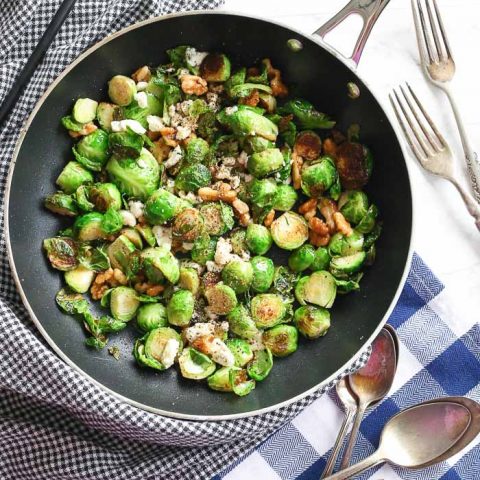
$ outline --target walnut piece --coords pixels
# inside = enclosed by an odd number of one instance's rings
[[[134,72],[131,77],[136,83],[143,82],[148,82],[151,78],[152,75],[148,66],[143,66]]]
[[[94,131],[98,128],[96,125],[91,122],[86,124],[85,124],[81,130],[77,132],[75,131],[70,130],[68,131],[69,135],[73,138],[78,138],[82,136],[86,136]]]
[[[193,75],[187,75],[189,74],[180,76],[181,87],[182,91],[187,94],[200,96],[204,94],[208,91],[208,86],[207,81],[199,76]]]
[[[275,210],[273,209],[271,209],[267,215],[264,220],[264,226],[269,227],[270,227],[274,220],[275,216]]]
[[[342,213],[338,212],[333,213],[333,218],[337,231],[348,237],[349,236],[353,233],[353,230],[350,224],[345,218]]]

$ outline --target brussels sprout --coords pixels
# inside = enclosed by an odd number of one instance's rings
[[[187,208],[175,217],[173,225],[173,235],[186,242],[192,242],[200,236],[204,230],[204,222],[203,218],[198,210],[193,208]]]
[[[309,268],[313,262],[315,258],[315,249],[311,244],[307,244],[302,246],[291,254],[288,261],[288,264],[291,270],[295,272],[301,272]]]
[[[378,240],[381,234],[382,230],[382,226],[378,223],[376,223],[374,228],[368,233],[364,236],[364,248],[366,251],[372,247],[374,243]]]
[[[44,206],[49,210],[53,212],[61,215],[73,217],[77,215],[79,212],[75,201],[71,195],[68,195],[62,192],[57,192],[46,197],[44,202]]]
[[[206,140],[207,142],[212,143],[218,131],[218,128],[216,122],[216,114],[213,112],[207,112],[199,116],[197,123],[198,127],[196,132],[198,136]]]
[[[282,322],[286,314],[286,307],[283,298],[276,294],[261,294],[254,297],[251,302],[251,313],[257,327],[260,328],[269,328]]]
[[[73,270],[66,271],[64,276],[66,284],[75,292],[80,293],[86,293],[89,289],[92,283],[95,276],[95,272],[87,268],[82,265],[79,265]]]
[[[273,282],[274,274],[275,270],[273,261],[271,259],[261,256],[256,256],[251,259],[251,263],[253,270],[253,278],[252,282],[251,287],[255,292],[262,293],[266,292],[271,286]]]
[[[99,124],[102,129],[108,132],[112,131],[111,130],[111,123],[115,118],[119,111],[119,107],[110,103],[104,102],[99,102],[96,112],[96,117]]]
[[[243,339],[239,339],[235,338],[226,340],[225,343],[230,350],[233,354],[235,359],[235,366],[239,367],[243,367],[253,359],[253,352],[252,348],[248,342]]]
[[[282,296],[287,297],[291,294],[293,288],[296,284],[299,277],[299,275],[291,271],[285,266],[282,265],[275,267],[272,292],[279,294]]]
[[[271,352],[269,348],[265,348],[261,350],[258,350],[254,353],[254,357],[247,367],[247,372],[249,376],[253,379],[257,381],[263,381],[269,374],[273,366],[273,357]]]
[[[124,228],[121,233],[124,236],[138,249],[141,250],[143,249],[143,243],[142,238],[140,234],[137,229],[131,228]]]
[[[271,206],[276,195],[277,191],[277,185],[273,179],[265,179],[261,180],[253,179],[247,186],[247,192],[250,202],[251,203],[260,207],[264,207]]]
[[[117,132],[109,134],[109,143],[112,154],[119,158],[137,158],[141,152],[145,142],[143,136],[136,133],[131,130]]]
[[[310,339],[315,339],[325,335],[330,327],[330,312],[325,308],[309,306],[302,306],[296,310],[294,316],[294,323],[300,333]]]
[[[89,200],[95,205],[96,211],[105,212],[109,209],[120,210],[122,207],[122,200],[120,192],[114,183],[98,183],[89,188]]]
[[[190,347],[184,349],[179,358],[179,364],[181,373],[184,378],[199,380],[209,377],[215,371],[216,367],[215,363],[207,356],[200,352]]]
[[[206,56],[203,60],[200,66],[200,75],[208,82],[224,82],[228,80],[230,76],[231,72],[231,64],[229,59],[223,54],[217,54],[211,53]]]
[[[120,106],[127,106],[133,101],[135,93],[137,93],[136,85],[133,79],[127,77],[122,75],[115,75],[108,83],[108,94],[112,102]]]
[[[188,290],[194,295],[198,293],[200,286],[200,281],[199,276],[197,272],[194,268],[186,267],[180,267],[179,287],[183,289]]]
[[[250,393],[255,387],[255,381],[248,379],[246,370],[242,369],[235,369],[231,368],[229,373],[231,386],[234,393],[239,396],[244,396]]]
[[[355,190],[343,192],[340,198],[338,204],[340,211],[348,221],[355,225],[359,223],[367,213],[369,205],[368,197],[364,192]]]
[[[227,285],[221,284],[216,284],[205,291],[205,296],[209,304],[209,309],[212,313],[220,315],[228,315],[237,305],[238,301],[234,290]]]
[[[64,168],[57,179],[56,184],[61,188],[64,193],[70,194],[74,193],[79,186],[84,184],[93,182],[93,178],[92,174],[81,165],[78,162],[70,161]]]
[[[187,145],[185,153],[185,159],[187,163],[195,164],[202,163],[205,159],[209,152],[209,145],[207,141],[202,138],[192,138]]]
[[[328,248],[329,252],[332,257],[339,256],[346,256],[351,255],[362,250],[364,243],[364,238],[363,234],[358,232],[354,230],[348,237],[339,232],[333,235],[329,243]]]
[[[303,131],[298,134],[295,141],[294,147],[294,151],[303,158],[309,161],[316,160],[320,155],[322,147],[322,140],[315,132],[311,131]]]
[[[263,342],[275,357],[285,357],[295,352],[298,346],[298,331],[294,326],[288,325],[278,325],[264,332],[263,337]]]
[[[221,124],[230,128],[234,134],[240,137],[245,136],[258,136],[274,142],[276,140],[278,133],[278,127],[270,120],[253,110],[248,108],[242,108],[238,107],[233,107],[233,111],[224,110],[217,114],[217,119]]]
[[[150,196],[158,187],[160,172],[160,167],[156,160],[150,152],[144,148],[137,159],[118,159],[112,156],[107,164],[106,169],[109,174],[111,180],[119,189],[121,193],[129,197],[135,197],[144,200]]]
[[[295,99],[287,102],[278,112],[282,114],[293,114],[301,127],[307,129],[332,129],[336,122],[329,119],[329,117],[325,114],[317,111],[310,102],[300,99]]]
[[[145,249],[141,252],[141,256],[146,276],[151,282],[158,283],[164,276],[170,283],[175,284],[178,282],[180,274],[178,261],[168,248],[164,247],[157,247]]]
[[[262,255],[268,252],[272,244],[272,236],[269,230],[265,226],[257,224],[250,224],[247,228],[245,241],[250,251],[255,254]]]
[[[175,216],[179,200],[176,196],[164,189],[161,188],[152,193],[145,204],[144,212],[145,216],[149,223],[154,224],[163,224],[169,221]]]
[[[110,262],[108,257],[106,245],[101,245],[97,247],[92,246],[87,244],[83,244],[79,246],[78,259],[79,263],[85,267],[96,272],[104,271],[110,268]]]
[[[258,330],[247,308],[243,304],[238,304],[227,316],[227,320],[229,323],[230,331],[239,337],[246,339],[252,339],[258,334]]]
[[[373,158],[368,150],[362,144],[347,141],[342,143],[335,148],[335,160],[342,187],[347,190],[357,190],[362,188],[368,181],[371,171]]]
[[[191,291],[187,290],[178,290],[171,297],[167,305],[167,314],[168,322],[172,325],[183,327],[187,326],[189,324],[193,314],[194,308],[194,298]]]
[[[102,223],[104,216],[101,214],[96,212],[92,212],[81,216],[77,218],[73,226],[74,235],[78,240],[83,241],[90,241],[102,239],[106,238],[107,235],[104,231],[102,227]]]
[[[122,286],[116,287],[110,291],[110,309],[113,317],[117,320],[124,322],[130,321],[135,315],[140,305],[140,301],[138,300],[137,293],[133,288]]]
[[[102,218],[101,223],[101,228],[104,234],[107,235],[114,234],[121,230],[123,223],[123,219],[119,212],[113,208],[109,208],[105,213]]]
[[[260,152],[267,149],[275,148],[275,144],[267,139],[257,136],[249,136],[244,139],[243,144],[243,149],[249,154]]]
[[[88,98],[79,98],[75,103],[72,111],[72,115],[75,121],[83,124],[88,123],[94,120],[96,113],[98,102]]]
[[[74,155],[76,160],[87,169],[95,171],[100,171],[108,159],[109,153],[109,138],[107,133],[100,129],[98,129],[85,136],[71,149]]]
[[[145,242],[151,247],[157,246],[156,245],[156,239],[151,227],[149,225],[145,224],[138,224],[134,227],[140,234]]]
[[[176,331],[171,328],[165,327],[159,327],[150,331],[142,338],[136,341],[134,349],[134,355],[137,361],[140,365],[145,366],[162,371],[173,365],[175,358],[182,350],[182,341],[180,336]]]
[[[77,256],[78,250],[76,242],[72,239],[67,237],[56,237],[52,238],[46,239],[43,242],[43,246],[47,254],[49,260],[53,268],[62,271],[67,271],[75,269],[78,265]]]
[[[109,259],[111,264],[113,268],[117,268],[125,272],[128,267],[130,254],[136,250],[135,246],[125,235],[121,235],[116,239],[108,246],[107,250]]]
[[[326,270],[330,263],[331,258],[328,249],[324,247],[319,247],[315,252],[315,256],[310,268],[313,271]]]
[[[281,151],[277,148],[270,148],[253,154],[249,157],[247,165],[248,171],[257,178],[261,178],[271,174],[280,169],[284,164],[284,159]]]
[[[82,185],[77,188],[75,194],[71,197],[74,197],[77,205],[82,211],[86,212],[90,212],[95,209],[95,205],[90,201],[90,193],[92,186],[90,185]]]
[[[175,189],[190,192],[195,192],[199,189],[207,186],[211,184],[212,178],[209,168],[202,164],[195,164],[182,167],[175,179]]]
[[[261,107],[265,108],[265,109],[267,113],[274,113],[277,107],[277,102],[276,98],[272,94],[265,91],[265,92],[260,91],[259,93],[260,103],[259,103]]]
[[[287,250],[295,250],[305,243],[308,239],[309,232],[307,223],[303,217],[293,212],[286,212],[273,222],[270,228],[273,241],[281,248]]]
[[[364,263],[365,266],[371,266],[375,263],[376,255],[376,248],[375,244],[372,244],[366,252],[366,257]]]
[[[205,265],[207,261],[212,261],[215,255],[217,240],[208,236],[210,235],[203,235],[195,240],[191,252],[190,251],[192,260],[200,264],[201,265]]]
[[[298,199],[298,194],[292,186],[288,185],[279,185],[275,196],[273,200],[272,208],[279,211],[284,211],[284,212],[292,210],[294,206]]]
[[[232,246],[233,253],[237,255],[242,256],[248,253],[248,248],[246,242],[246,232],[242,227],[237,229],[233,230],[230,236],[230,242]]]
[[[337,287],[337,293],[342,294],[346,294],[360,289],[360,285],[359,282],[363,275],[360,271],[355,277],[343,279],[335,278],[335,280]]]
[[[158,303],[153,303],[140,306],[137,312],[137,324],[140,329],[145,332],[148,332],[159,327],[167,327],[168,325],[166,309],[162,304]]]
[[[204,203],[200,208],[200,212],[205,222],[205,229],[211,236],[219,236],[223,235],[228,231],[232,229],[234,225],[234,217],[233,210],[228,204],[221,202]]]
[[[77,122],[73,117],[74,116],[63,116],[61,120],[62,126],[63,126],[68,130],[72,132],[82,132],[85,127],[86,126],[82,123]]]
[[[228,96],[232,98],[232,94],[231,92],[232,88],[238,85],[244,84],[246,80],[246,68],[244,67],[237,71],[232,74],[231,74],[230,78],[226,81],[224,86],[226,93],[227,91]]]
[[[330,271],[333,275],[337,277],[342,278],[349,274],[357,272],[363,265],[365,261],[366,257],[366,253],[362,251],[350,255],[339,257],[332,258],[330,265]]]
[[[210,388],[216,391],[227,392],[232,392],[232,386],[230,382],[230,373],[231,369],[240,370],[240,368],[234,367],[222,367],[214,372],[208,379],[207,381],[209,388]]]
[[[304,277],[299,280],[295,288],[295,295],[299,303],[302,305],[309,303],[322,307],[329,308],[333,305],[336,295],[336,283],[334,278],[328,271],[317,271],[310,276]]]
[[[318,198],[333,185],[337,177],[337,172],[333,160],[329,157],[322,157],[319,163],[316,163],[303,168],[301,178],[302,189],[305,193],[307,195],[311,197]]]
[[[233,260],[226,265],[222,271],[222,279],[225,284],[229,286],[238,294],[243,293],[247,291],[253,279],[253,269],[251,263],[240,260]]]
[[[68,314],[75,315],[81,315],[88,311],[89,306],[87,301],[85,299],[81,294],[67,292],[65,289],[61,289],[57,294],[55,299],[57,303],[61,310]]]
[[[371,232],[375,227],[375,222],[379,212],[376,206],[372,204],[368,209],[366,214],[361,220],[356,227],[356,229],[358,232],[366,234]]]

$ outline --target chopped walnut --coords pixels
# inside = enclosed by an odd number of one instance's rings
[[[308,224],[310,229],[314,232],[322,236],[328,235],[330,233],[327,224],[322,220],[317,217],[311,217]]]
[[[283,82],[281,78],[281,74],[280,70],[273,68],[270,59],[266,58],[263,61],[267,68],[267,74],[270,81],[270,85],[272,89],[273,96],[277,97],[284,97],[288,95],[288,88]]]
[[[191,95],[195,95],[199,96],[205,94],[208,90],[208,86],[207,81],[199,76],[193,75],[187,75],[189,74],[180,76],[181,87],[182,91],[187,94]]]
[[[255,107],[259,104],[260,100],[260,98],[259,93],[257,89],[253,89],[249,95],[240,99],[239,104]]]
[[[73,138],[78,138],[82,136],[86,136],[94,131],[98,128],[96,125],[91,122],[85,124],[81,130],[77,132],[75,131],[70,130],[68,131],[69,135]]]
[[[334,233],[336,230],[336,226],[333,217],[334,213],[338,211],[338,208],[336,204],[333,200],[324,197],[320,199],[319,209],[322,215],[325,219],[325,223],[326,223],[329,229],[330,233]]]
[[[292,155],[292,175],[293,185],[294,189],[300,189],[301,185],[301,170],[303,163],[303,159],[297,153],[293,152]]]
[[[162,137],[154,143],[154,145],[151,150],[151,152],[157,161],[159,163],[160,163],[167,159],[170,154],[171,150],[171,148],[166,142],[165,138]]]
[[[333,219],[336,226],[337,231],[348,237],[349,236],[353,233],[353,230],[350,224],[345,218],[342,213],[336,211],[333,215]]]
[[[232,204],[232,205],[234,209],[239,215],[243,215],[244,214],[249,213],[249,207],[246,203],[239,199],[236,199]]]
[[[131,77],[136,83],[143,82],[148,82],[151,78],[152,75],[148,66],[143,66],[134,72]]]
[[[328,245],[329,241],[330,241],[330,235],[328,232],[326,235],[322,235],[313,231],[310,231],[309,238],[309,240],[312,245],[316,247],[320,247]]]
[[[110,268],[103,272],[98,273],[91,287],[90,292],[94,300],[98,300],[102,298],[104,294],[110,287],[119,285],[114,277],[114,269]]]
[[[239,217],[239,221],[242,226],[246,227],[253,222],[249,213],[244,213],[246,214],[241,214]]]
[[[220,192],[210,187],[203,187],[198,190],[198,196],[204,201],[214,201],[219,200],[220,196]]]
[[[165,127],[160,130],[160,132],[166,145],[170,147],[175,147],[179,144],[178,143],[175,139],[176,131],[176,129],[172,127]]]
[[[158,140],[161,136],[161,133],[157,131],[147,131],[146,135],[150,140],[154,141]]]
[[[93,284],[91,287],[90,292],[93,300],[100,300],[106,292],[110,287],[108,285],[104,284],[100,285],[101,284]]]
[[[274,220],[275,216],[275,210],[273,209],[272,208],[266,216],[263,223],[264,223],[264,226],[269,227],[270,227]]]
[[[126,276],[120,269],[116,268],[113,271],[113,277],[118,284],[123,285],[127,285],[128,281],[127,277]]]
[[[317,206],[317,199],[312,198],[310,199],[299,206],[298,211],[300,214],[304,214],[312,210],[315,210]]]
[[[308,211],[302,216],[308,221],[310,221],[311,218],[315,217],[316,213],[316,209],[313,209]]]
[[[162,292],[164,291],[164,286],[162,285],[154,285],[147,288],[145,293],[149,296],[157,296]]]
[[[328,155],[334,157],[336,156],[337,146],[335,142],[330,138],[328,138],[324,140],[323,145],[323,150],[325,155]]]

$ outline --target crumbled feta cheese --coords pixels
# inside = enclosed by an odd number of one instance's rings
[[[183,152],[180,146],[178,144],[170,153],[168,158],[166,162],[164,164],[167,169],[172,167],[179,163],[183,156]]]
[[[224,157],[221,159],[221,163],[226,166],[234,166],[237,160],[235,157]]]
[[[123,225],[131,227],[135,226],[137,222],[135,217],[130,211],[126,210],[120,210],[119,213],[122,218]]]
[[[206,317],[209,321],[214,321],[218,320],[219,316],[219,315],[212,312],[208,306],[206,309],[205,307],[204,313]]]
[[[188,47],[185,52],[185,60],[187,64],[193,67],[197,67],[200,66],[204,59],[208,54],[207,52],[200,52],[195,49],[196,48]]]
[[[199,203],[200,200],[199,199],[193,192],[189,192],[187,193],[183,191],[178,191],[177,194],[179,197],[183,199],[188,201],[193,204]]]
[[[241,183],[241,180],[239,176],[235,175],[230,177],[230,184],[233,190],[235,190],[239,188]]]
[[[189,343],[193,342],[198,338],[205,336],[214,335],[215,331],[215,326],[213,323],[205,322],[205,323],[201,322],[185,329],[184,332],[185,337]]]
[[[192,133],[190,128],[182,126],[178,126],[177,128],[176,139],[179,140],[183,140],[189,137],[191,134]]]
[[[207,104],[210,109],[215,112],[219,111],[220,106],[220,102],[218,94],[213,92],[208,92],[206,95]]]
[[[172,228],[157,225],[152,227],[152,231],[156,239],[158,246],[166,247],[169,251],[171,249],[172,241]]]
[[[176,107],[176,111],[186,116],[190,114],[190,111],[193,104],[193,100],[185,100],[185,101],[177,103]]]
[[[218,241],[216,246],[216,250],[214,258],[216,264],[223,266],[227,264],[230,260],[232,250],[232,246],[229,240],[222,237],[220,237]],[[208,270],[208,265],[207,268]]]
[[[210,342],[209,348],[209,353],[213,360],[217,363],[223,366],[229,367],[235,365],[235,358],[232,352],[222,340],[216,337]]]
[[[228,321],[224,321],[220,323],[220,329],[225,332],[228,332],[229,330],[229,323]]]
[[[244,177],[244,181],[248,183],[248,182],[252,181],[254,177],[253,176],[249,174],[245,174]]]
[[[166,369],[172,366],[177,355],[179,350],[180,344],[178,340],[170,338],[166,343],[163,351],[161,355],[161,362]]]
[[[144,92],[137,92],[134,96],[134,98],[137,102],[139,107],[142,108],[147,108],[148,106],[148,98],[146,93]]]
[[[262,331],[258,331],[254,337],[248,340],[248,341],[250,345],[254,351],[262,350],[265,348],[263,342],[263,333]]]
[[[142,168],[147,168],[148,166],[146,162],[141,158],[140,157],[137,161],[137,165],[141,168],[144,169]]]
[[[118,132],[127,131],[128,128],[134,132],[141,135],[146,133],[146,130],[138,121],[130,119],[124,119],[126,120],[114,121],[111,122],[111,130],[114,132]]]
[[[131,200],[128,203],[129,209],[133,216],[138,219],[139,218],[144,215],[144,205],[141,201],[137,201]]]
[[[225,114],[227,115],[231,115],[238,111],[238,106],[233,106],[225,108]]]
[[[147,117],[148,129],[153,132],[158,132],[162,130],[165,126],[160,116],[148,115]]]
[[[148,82],[143,81],[136,83],[136,88],[138,92],[144,91],[147,87],[148,86]]]
[[[180,78],[185,75],[190,75],[190,71],[187,69],[183,68],[178,70],[178,77]]]
[[[237,160],[238,162],[241,166],[246,167],[247,165],[248,160],[248,156],[247,152],[246,152],[242,150],[242,151],[238,157]]]
[[[205,269],[205,267],[195,262],[187,260],[182,260],[181,262],[181,266],[187,268],[192,268],[196,270],[199,275],[201,275]]]
[[[183,249],[187,251],[189,251],[193,249],[194,244],[189,242],[183,242],[182,245]]]
[[[222,270],[222,266],[217,265],[214,261],[207,261],[206,263],[206,267],[208,272],[219,272]]]
[[[225,179],[229,180],[231,176],[231,167],[227,167],[226,165],[221,165],[216,169],[215,174],[215,178],[219,180],[221,180]]]
[[[175,189],[175,183],[173,179],[169,178],[168,178],[165,186],[167,190],[171,193],[173,193]]]

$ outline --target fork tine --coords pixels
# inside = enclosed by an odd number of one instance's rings
[[[431,4],[433,3],[429,0],[425,0],[427,12],[429,19],[430,27],[436,48],[437,54],[439,60],[446,60],[442,47],[442,43],[439,36],[437,24],[433,13]],[[437,14],[437,23],[439,18]],[[435,11],[438,13],[438,10]]]
[[[417,27],[417,38],[423,37],[423,42],[428,58],[427,63],[435,63],[436,59],[434,56],[432,47],[431,40],[428,34],[428,28],[422,5],[421,0],[417,0],[417,9],[419,20],[420,28]]]
[[[424,37],[419,15],[418,9],[416,5],[416,0],[411,0],[411,5],[414,21],[415,30],[421,61],[424,64],[428,64],[430,60],[429,57],[428,51],[427,51]]]
[[[437,21],[443,40],[445,49],[448,57],[452,58],[450,47],[442,19],[438,6],[437,1],[433,0],[433,4],[436,14]]]

